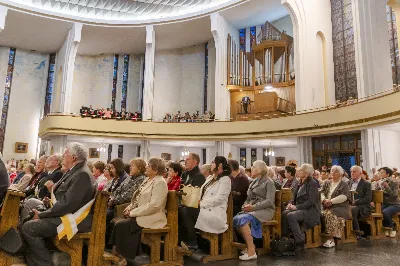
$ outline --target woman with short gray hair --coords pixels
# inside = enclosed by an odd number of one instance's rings
[[[309,229],[320,223],[320,216],[319,197],[318,186],[312,176],[314,169],[311,164],[303,164],[297,171],[300,179],[300,183],[293,194],[293,197],[282,214],[282,235],[288,237],[289,237],[289,228],[294,238],[296,247],[295,250],[299,252],[305,249],[305,237],[304,232]],[[299,227],[301,223],[303,227]]]
[[[242,208],[242,212],[235,216],[233,220],[233,226],[243,237],[246,242],[247,249],[245,250],[243,255],[238,258],[242,260],[250,260],[257,259],[257,256],[254,243],[253,242],[253,238],[262,238],[262,223],[270,220],[274,217],[275,211],[275,194],[276,190],[273,182],[271,178],[267,176],[268,168],[264,161],[258,160],[253,163],[252,172],[252,176],[254,179],[250,185],[247,194],[247,198]]]

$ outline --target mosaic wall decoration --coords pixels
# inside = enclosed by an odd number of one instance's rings
[[[50,113],[50,109],[51,105],[53,88],[54,88],[55,68],[56,54],[54,53],[52,54],[50,54],[49,62],[48,75],[46,89],[45,101],[43,117]]]
[[[122,159],[123,158],[124,146],[122,145],[118,145],[118,158]]]
[[[252,148],[251,151],[251,165],[253,165],[253,164],[257,159],[257,150],[256,148]]]
[[[13,75],[16,50],[15,48],[10,48],[8,63],[7,74],[5,84],[5,88],[3,102],[2,114],[1,118],[0,127],[0,152],[3,152],[4,142],[5,132],[7,123],[7,119],[9,104],[11,93]]]
[[[397,34],[396,17],[395,13],[391,7],[387,5],[386,9],[387,13],[388,30],[389,36],[390,52],[391,58],[392,72],[393,84],[398,85],[400,85],[400,62],[399,55],[398,38]]]
[[[108,165],[111,161],[112,151],[112,144],[109,144],[108,149],[107,153],[108,151],[108,156],[107,159],[108,157],[107,161]]]
[[[250,30],[250,46],[254,45],[252,44],[255,43],[257,38],[256,31],[256,27],[254,26],[255,27],[251,27]]]
[[[352,4],[350,0],[331,0],[332,12],[331,21],[332,19],[333,37],[333,46],[334,52],[333,56],[334,62],[334,67],[335,89],[336,100],[346,101],[349,97],[358,98],[357,87],[357,81],[356,70],[355,53],[354,36],[353,21]]]
[[[123,56],[124,62],[123,69],[122,88],[122,95],[121,106],[121,110],[123,107],[126,111],[127,93],[128,82],[129,58],[130,58],[129,55],[125,55]]]
[[[246,29],[241,29],[239,30],[239,34],[240,50],[241,50],[245,52],[246,50]]]
[[[208,110],[208,106],[207,102],[208,92],[207,94],[208,88],[208,72],[209,56],[208,43],[206,43],[205,46],[205,68],[204,85],[204,89],[203,106],[203,113]]]
[[[111,109],[114,110],[115,110],[116,104],[115,106],[116,96],[117,77],[118,69],[118,59],[119,55],[115,55],[114,58],[113,78],[112,96],[111,105]]]

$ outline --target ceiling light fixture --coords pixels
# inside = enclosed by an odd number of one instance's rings
[[[265,154],[265,156],[273,156],[273,157],[275,156],[275,152],[274,151],[271,143],[270,142],[270,147],[266,149]]]
[[[190,152],[187,148],[186,143],[185,145],[182,152],[181,153],[182,157],[187,157],[190,153]]]

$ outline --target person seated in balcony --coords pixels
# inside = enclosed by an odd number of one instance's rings
[[[296,174],[296,169],[290,166],[286,166],[285,169],[284,173],[285,179],[284,179],[282,184],[282,188],[287,188],[291,189],[292,193],[293,196],[295,194],[293,193],[297,190],[297,186],[299,185],[299,183],[295,176]]]
[[[207,122],[210,120],[210,115],[208,111],[205,111],[204,116],[203,114],[203,119],[206,123]]]
[[[361,233],[359,224],[358,219],[361,218],[366,218],[370,216],[371,212],[371,206],[370,204],[372,200],[372,195],[371,184],[362,178],[362,167],[354,165],[356,166],[352,166],[350,170],[352,179],[349,183],[350,191],[352,192],[356,192],[352,197],[351,205],[353,225],[353,229],[358,239],[360,239],[362,234]]]
[[[29,163],[24,165],[24,170],[23,168],[24,175],[17,183],[13,183],[9,188],[10,190],[14,190],[25,191],[32,178],[35,173],[35,168],[33,164],[32,164]]]
[[[110,108],[107,108],[105,112],[104,113],[103,118],[107,118],[107,119],[111,118],[111,112]]]
[[[167,185],[162,176],[166,167],[163,159],[159,158],[151,158],[147,165],[145,174],[147,177],[140,186],[134,193],[131,200],[131,204],[124,210],[123,214],[126,219],[114,219],[112,231],[109,244],[113,245],[113,253],[121,258],[118,265],[135,265],[134,262],[136,255],[140,254],[141,238],[141,233],[143,228],[154,229],[162,229],[167,223],[166,213],[165,208],[167,199],[168,191]]]
[[[228,201],[231,190],[231,180],[229,176],[231,173],[231,168],[224,156],[216,156],[212,163],[211,170],[213,174],[207,178],[200,190],[199,205],[200,212],[196,223],[195,228],[203,232],[215,234],[222,234],[228,229],[227,218],[227,211]],[[184,248],[189,250],[193,250],[197,249],[197,246],[189,246],[189,244],[182,241],[181,243]]]
[[[239,169],[239,165],[238,161],[230,159],[228,163],[231,167],[232,171],[230,176],[232,181],[233,203],[233,216],[234,216],[242,210],[242,207],[247,198],[247,193],[249,186],[249,180],[241,173]]]
[[[121,108],[120,116],[121,120],[125,120],[126,118],[126,113],[125,108]]]
[[[325,182],[322,188],[321,199],[323,207],[322,216],[326,231],[332,237],[326,241],[322,246],[329,248],[335,247],[335,240],[341,239],[342,235],[342,231],[346,220],[352,218],[351,211],[351,207],[350,203],[351,199],[350,190],[348,184],[343,180],[344,172],[343,168],[341,166],[333,165],[331,169],[332,178],[333,179]]]
[[[171,162],[168,166],[168,176],[166,181],[168,186],[168,190],[179,191],[180,189],[181,180],[181,176],[183,171],[182,167],[179,163]]]
[[[271,220],[275,214],[275,193],[276,191],[274,183],[271,178],[267,175],[269,167],[268,168],[264,161],[258,160],[253,163],[252,171],[253,181],[249,186],[246,200],[242,207],[242,212],[238,213],[233,219],[233,226],[244,239],[246,243],[246,249],[243,255],[238,258],[241,260],[250,260],[257,259],[257,256],[254,243],[253,238],[262,239],[262,223]]]
[[[295,246],[295,251],[299,252],[305,249],[305,231],[319,224],[320,224],[320,212],[319,195],[317,183],[313,180],[312,176],[314,169],[312,165],[308,164],[303,164],[298,170],[298,174],[300,181],[299,185],[296,189],[291,200],[282,214],[282,235],[288,238],[290,234],[289,229],[294,237],[296,248]]]
[[[384,234],[393,238],[396,237],[396,230],[392,220],[392,216],[400,211],[400,202],[398,192],[399,188],[397,183],[392,178],[393,170],[387,167],[383,167],[379,169],[381,180],[381,184],[380,186],[383,191],[383,204],[382,208],[383,220],[383,225],[386,229]]]
[[[172,118],[170,113],[166,113],[164,117],[163,122],[171,122]]]

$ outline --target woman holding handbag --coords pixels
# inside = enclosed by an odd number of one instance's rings
[[[198,218],[196,223],[195,228],[208,233],[220,234],[224,232],[228,229],[227,220],[227,209],[228,201],[231,190],[231,180],[229,176],[231,172],[231,168],[224,156],[216,156],[212,163],[211,170],[213,174],[207,178],[200,190],[199,206],[200,210]],[[183,248],[194,250],[198,247],[189,246],[183,241],[181,243]]]

